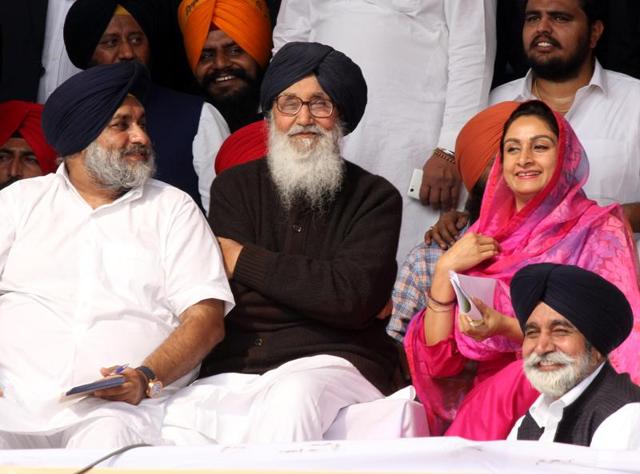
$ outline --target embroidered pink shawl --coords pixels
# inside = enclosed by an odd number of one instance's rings
[[[502,176],[502,158],[495,161],[486,189],[479,219],[468,231],[494,237],[500,244],[500,255],[470,270],[466,274],[492,277],[500,280],[494,298],[494,307],[504,314],[513,315],[508,289],[511,279],[517,270],[528,264],[546,262],[573,264],[597,273],[617,286],[627,296],[636,317],[633,333],[625,343],[612,353],[611,360],[618,371],[629,372],[635,381],[640,381],[640,294],[637,277],[637,253],[621,209],[617,203],[603,208],[586,197],[582,189],[588,177],[588,160],[579,140],[566,120],[562,116],[556,115],[559,127],[558,160],[555,172],[547,186],[516,214],[513,194]],[[495,337],[479,342],[456,331],[456,341],[461,352],[470,359],[481,360],[492,359],[494,352],[519,351],[519,346],[502,337]]]
[[[494,296],[493,307],[505,315],[514,316],[509,295],[509,284],[514,274],[522,267],[532,263],[547,262],[571,264],[594,271],[613,283],[625,293],[634,312],[635,322],[631,336],[609,356],[617,371],[629,372],[636,383],[640,382],[640,295],[637,277],[637,259],[635,246],[619,205],[601,207],[585,196],[582,188],[588,177],[588,159],[578,139],[570,126],[562,116],[556,115],[559,127],[558,160],[553,176],[545,188],[520,210],[516,213],[514,197],[504,180],[501,155],[494,162],[484,195],[479,219],[468,231],[494,237],[500,244],[500,255],[469,270],[466,274],[496,278],[498,282]],[[443,415],[441,403],[447,395],[440,393],[429,393],[436,385],[423,370],[415,371],[421,364],[421,350],[419,333],[423,330],[420,317],[407,334],[405,344],[414,382],[423,402],[436,405],[428,408]],[[520,352],[520,345],[500,336],[477,341],[460,333],[456,321],[455,328],[455,341],[461,354],[470,359],[480,361],[490,361],[507,352]]]

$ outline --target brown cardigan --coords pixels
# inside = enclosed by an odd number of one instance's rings
[[[336,355],[349,360],[369,380],[384,392],[388,392],[392,372],[396,362],[396,349],[384,330],[386,322],[375,318],[390,297],[396,273],[395,257],[401,220],[402,202],[398,192],[388,181],[346,161],[344,185],[329,210],[322,214],[296,209],[287,213],[281,206],[265,160],[258,160],[226,171],[214,180],[211,192],[211,209],[209,220],[215,235],[233,239],[244,245],[231,282],[237,305],[225,320],[226,337],[202,363],[201,377],[226,372],[263,373],[293,359],[320,354]]]

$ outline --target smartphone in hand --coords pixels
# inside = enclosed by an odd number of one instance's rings
[[[423,169],[414,169],[411,179],[408,191],[407,192],[408,196],[416,200],[420,200],[420,190],[422,181],[423,173]]]
[[[116,376],[111,376],[86,384],[76,386],[68,390],[65,394],[65,396],[68,396],[89,393],[100,390],[116,387],[122,385],[125,381],[125,377],[121,375],[114,375]]]

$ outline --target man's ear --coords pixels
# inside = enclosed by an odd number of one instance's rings
[[[595,20],[591,26],[590,37],[590,47],[592,50],[595,49],[604,31],[604,23],[600,20]]]

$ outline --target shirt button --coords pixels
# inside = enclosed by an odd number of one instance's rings
[[[254,346],[255,346],[259,347],[263,345],[263,339],[261,337],[257,337],[254,342]]]
[[[298,233],[302,232],[302,226],[297,224],[294,224],[293,223],[292,228],[296,233]]]

